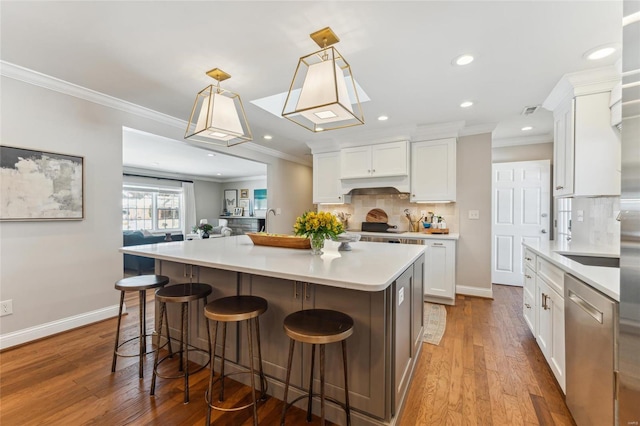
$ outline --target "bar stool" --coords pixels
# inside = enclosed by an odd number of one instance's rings
[[[320,386],[321,424],[325,426],[325,399],[335,403],[343,408],[346,414],[347,425],[351,425],[348,386],[348,380],[346,339],[353,333],[354,322],[351,317],[338,311],[322,309],[309,309],[295,312],[287,316],[284,321],[284,330],[290,339],[290,345],[284,393],[284,404],[281,417],[281,426],[285,424],[285,418],[287,409],[299,400],[308,397],[307,414],[307,421],[312,422],[312,398],[319,395],[313,393],[314,366],[315,350],[316,345],[320,345]],[[312,344],[311,359],[311,368],[308,395],[303,395],[288,404],[287,399],[295,341]],[[325,344],[341,342],[342,348],[344,379],[345,399],[344,404],[332,398],[326,397],[324,392],[325,374]]]
[[[162,287],[169,283],[169,278],[161,275],[139,275],[118,280],[115,284],[115,289],[121,292],[115,342],[111,371],[115,373],[117,358],[118,356],[125,357],[139,357],[139,378],[143,378],[143,360],[147,354],[154,352],[157,348],[151,350],[147,353],[146,337],[152,336],[146,332],[146,290],[156,288]],[[139,335],[120,343],[119,341],[121,324],[125,293],[138,290],[139,294]],[[122,346],[136,339],[139,340],[139,352],[136,354],[127,354],[119,351]],[[171,354],[171,348],[169,345],[169,351]]]
[[[243,410],[253,405],[253,424],[258,426],[257,405],[255,390],[255,376],[253,356],[253,345],[252,320],[254,320],[258,354],[261,400],[265,398],[267,385],[262,366],[259,325],[259,316],[268,309],[267,301],[261,297],[244,295],[220,298],[206,305],[204,311],[206,317],[214,322],[214,338],[210,361],[211,366],[208,389],[204,396],[207,404],[207,413],[206,424],[210,425],[211,409],[228,412]],[[224,370],[225,358],[225,347],[227,323],[245,321],[247,325],[247,331],[249,354],[249,370],[226,374]],[[220,385],[219,402],[224,402],[224,378],[236,374],[250,374],[252,392],[252,402],[242,406],[230,408],[224,408],[214,405],[212,401],[213,385],[219,381]],[[218,322],[223,322],[222,339],[221,369],[219,377],[214,380],[214,362],[217,337]]]
[[[189,372],[189,350],[209,354],[211,345],[208,322],[207,325],[207,333],[209,350],[205,350],[194,347],[189,343],[189,326],[190,322],[189,303],[200,299],[204,299],[204,304],[207,305],[207,296],[211,294],[212,288],[210,285],[201,283],[183,283],[165,287],[156,291],[155,297],[160,303],[160,314],[158,339],[160,340],[162,336],[162,327],[163,317],[167,317],[166,312],[166,303],[181,303],[181,330],[179,356],[179,374],[175,375],[158,374],[158,368],[161,363],[172,356],[172,354],[167,355],[160,359],[159,356],[159,351],[156,352],[151,385],[150,396],[155,394],[156,377],[168,379],[184,378],[184,403],[189,403],[189,375],[197,372],[204,368],[208,365],[209,361],[192,372]]]

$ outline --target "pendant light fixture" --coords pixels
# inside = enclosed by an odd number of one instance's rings
[[[349,65],[342,56],[332,45],[340,41],[329,27],[327,27],[309,35],[320,46],[321,50],[300,58],[284,105],[282,116],[314,132],[330,130],[364,124],[364,119],[355,83]]]
[[[193,108],[185,135],[186,139],[216,144],[229,147],[253,140],[251,132],[247,121],[242,102],[239,95],[220,88],[220,82],[230,78],[230,75],[219,69],[215,68],[205,73],[217,81],[216,85],[210,85],[198,93]]]

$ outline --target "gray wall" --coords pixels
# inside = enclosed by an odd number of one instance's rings
[[[253,178],[244,180],[240,180],[229,182],[224,182],[222,185],[222,190],[231,189],[237,190],[237,196],[239,200],[241,197],[241,189],[248,189],[248,197],[253,206],[254,200],[254,189],[263,189],[267,188],[267,181],[266,177],[258,179]],[[267,211],[261,211],[259,216],[263,218]],[[249,212],[245,211],[243,216],[249,216]],[[222,213],[223,207],[222,205],[221,208],[220,213]]]
[[[458,242],[456,273],[457,293],[492,297],[491,284],[491,177],[492,165],[491,134],[487,133],[459,138],[457,144],[457,201],[459,212],[459,220],[460,238]],[[468,210],[480,210],[480,220],[468,220]]]
[[[222,209],[222,184],[215,182],[198,180],[194,180],[194,189],[196,208],[196,224],[202,219],[207,219],[209,223],[216,227],[217,223],[218,217]]]
[[[550,159],[553,165],[553,142],[548,143],[534,144],[492,148],[492,161],[495,163],[542,160]]]
[[[113,287],[115,281],[122,277],[122,256],[118,250],[122,244],[121,221],[122,159],[122,126],[128,127],[178,140],[183,139],[184,129],[167,122],[157,121],[2,76],[1,141],[5,145],[85,156],[85,219],[81,221],[0,222],[0,300],[13,299],[14,314],[2,318],[0,329],[2,347],[41,337],[116,315],[118,294]],[[311,168],[274,157],[264,153],[239,146],[233,148],[234,155],[267,163],[269,205],[283,208],[283,213],[272,220],[276,232],[290,231],[296,214],[311,208]],[[197,183],[196,194],[213,190]],[[212,204],[204,207],[219,213],[220,207]]]

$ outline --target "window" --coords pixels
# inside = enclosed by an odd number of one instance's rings
[[[152,231],[179,231],[182,227],[182,190],[178,188],[157,188],[123,185],[123,199],[122,203],[123,209],[123,230],[140,230],[144,229]]]
[[[556,240],[562,240],[571,241],[571,198],[557,198],[556,201],[557,214],[556,217]]]

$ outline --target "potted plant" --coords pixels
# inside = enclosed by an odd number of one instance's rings
[[[204,238],[209,238],[209,233],[213,228],[213,226],[207,223],[202,223],[198,225],[193,227],[192,230],[195,233],[201,233],[201,237]]]

